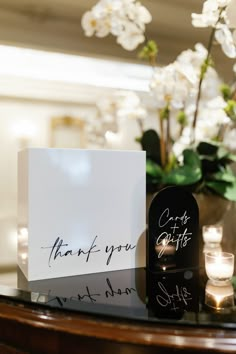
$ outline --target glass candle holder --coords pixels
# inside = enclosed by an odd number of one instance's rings
[[[209,279],[210,279],[215,283],[225,282],[230,280],[232,278],[234,271],[234,256],[232,253],[222,252],[209,252],[205,253],[205,265],[206,273]]]
[[[222,286],[216,285],[210,280],[208,280],[205,290],[205,303],[206,305],[219,311],[222,310],[232,308],[234,305],[234,290],[232,285],[230,281],[226,282]]]
[[[220,225],[205,225],[204,227],[203,225],[202,231],[203,239],[204,243],[221,243],[223,234],[223,227]]]
[[[214,243],[207,243],[205,244],[204,245],[203,252],[205,253],[209,252],[213,252],[218,253],[222,252],[222,248],[220,244]]]

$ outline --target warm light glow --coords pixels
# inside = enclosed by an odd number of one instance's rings
[[[231,279],[232,276],[234,271],[234,255],[229,253],[223,252],[212,252],[214,253],[208,252],[210,253],[205,253],[205,264],[207,276],[211,279],[215,281],[225,281]]]
[[[27,244],[28,238],[28,229],[25,227],[21,227],[20,229],[19,227],[18,234],[18,238],[19,242],[23,245],[23,244]]]
[[[23,253],[21,254],[21,258],[24,262],[28,257],[27,253]]]
[[[105,136],[106,139],[109,140],[116,140],[118,136],[118,134],[111,131],[106,131]]]
[[[165,239],[162,240],[162,245],[165,246],[166,246],[166,242],[167,243]]]
[[[221,305],[222,299],[225,297],[223,296],[215,296],[216,304],[216,308],[219,309],[220,307],[220,303]]]
[[[15,248],[17,244],[17,234],[16,230],[11,230],[11,232],[9,234],[9,239],[12,246],[13,247]]]
[[[12,134],[12,135],[19,139],[21,138],[25,138],[29,139],[34,137],[36,133],[36,128],[33,122],[21,120],[20,119],[12,125],[12,130],[11,128]]]
[[[19,229],[19,232],[20,236],[24,237],[25,238],[29,237],[28,236],[28,229],[25,227],[23,227]]]
[[[217,286],[210,280],[208,280],[205,290],[205,304],[218,310],[231,307],[234,305],[234,290],[232,285],[230,281]]]
[[[223,233],[223,229],[222,226],[217,225],[214,225],[210,226],[203,226],[203,239],[205,243],[220,243],[222,240]]]

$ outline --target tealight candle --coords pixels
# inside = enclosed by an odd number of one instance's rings
[[[209,252],[205,253],[205,267],[208,278],[215,282],[222,282],[230,280],[232,278],[234,270],[234,255],[230,253],[222,252]]]
[[[220,310],[233,307],[234,305],[234,290],[232,285],[230,281],[223,284],[222,286],[216,285],[210,280],[208,280],[205,290],[205,304],[210,307]]]
[[[203,237],[203,241],[206,243],[220,243],[222,240],[223,233],[223,229],[222,226],[218,225],[205,225],[207,226],[203,226],[203,231],[202,229]]]

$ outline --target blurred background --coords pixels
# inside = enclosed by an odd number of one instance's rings
[[[0,248],[6,250],[0,260],[1,264],[10,269],[15,260],[16,251],[17,179],[17,152],[24,147],[67,147],[101,149],[140,149],[140,145],[134,141],[140,134],[140,120],[146,129],[157,124],[155,109],[148,93],[148,84],[151,73],[151,68],[137,58],[137,52],[128,52],[121,48],[111,36],[102,39],[85,37],[81,27],[81,18],[84,12],[90,9],[97,2],[93,0],[81,1],[77,0],[0,0],[0,176]],[[194,47],[195,43],[200,42],[207,46],[208,30],[194,28],[191,23],[191,12],[201,13],[203,0],[142,0],[151,13],[154,20],[147,27],[148,37],[156,40],[159,46],[159,65],[165,65],[173,61],[182,50]],[[220,48],[216,48],[214,53],[220,75],[229,82],[232,78],[232,62],[224,56]],[[139,101],[133,93],[138,93]]]

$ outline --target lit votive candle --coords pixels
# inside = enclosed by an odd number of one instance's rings
[[[216,285],[210,280],[208,280],[205,290],[205,304],[210,307],[214,308],[217,310],[222,310],[228,308],[230,308],[234,306],[234,290],[232,285],[230,281],[226,282],[222,286]]]
[[[234,255],[230,253],[224,252],[209,252],[205,253],[205,267],[208,278],[215,282],[222,282],[230,280],[232,278],[234,271]]]
[[[223,229],[221,225],[206,225],[205,227],[204,225],[202,230],[203,236],[203,241],[206,243],[220,243],[222,240],[223,233]]]

